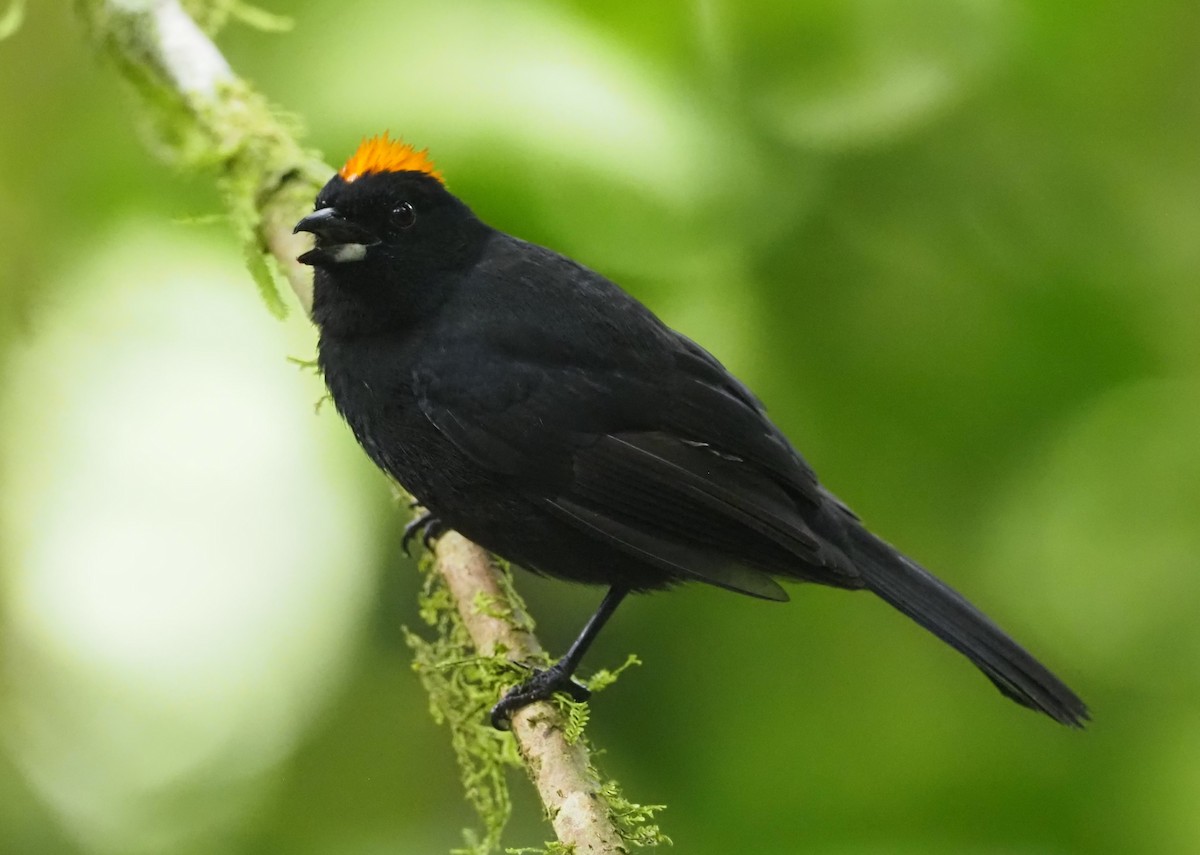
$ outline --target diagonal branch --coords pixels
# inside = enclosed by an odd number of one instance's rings
[[[216,46],[177,0],[77,0],[77,8],[98,44],[139,92],[166,145],[162,153],[187,166],[213,169],[233,220],[247,242],[247,261],[271,307],[282,312],[283,304],[273,285],[280,273],[306,312],[311,310],[311,274],[293,259],[306,247],[306,239],[292,235],[292,224],[309,209],[317,191],[333,170],[301,147],[288,127],[257,92],[236,76]],[[583,740],[568,738],[568,721],[555,705],[543,702],[526,707],[513,717],[513,730],[521,761],[536,787],[560,842],[577,853],[614,853],[661,838],[652,826],[633,827],[621,814],[622,801],[599,782]],[[440,539],[434,563],[476,652],[501,664],[503,656],[523,662],[545,658],[534,634],[511,617],[521,611],[486,553],[453,532]]]
[[[568,740],[563,714],[550,703],[536,702],[514,713],[511,727],[523,761],[556,832],[559,841],[575,845],[577,854],[625,852],[622,836],[609,816],[609,806],[601,793],[601,785],[591,767],[588,749],[582,739]],[[460,617],[480,655],[490,657],[502,652],[518,661],[541,661],[546,656],[534,634],[512,618],[521,611],[520,604],[512,602],[486,552],[453,531],[439,539],[436,549],[435,569],[444,579]]]

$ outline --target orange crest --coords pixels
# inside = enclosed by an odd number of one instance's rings
[[[363,140],[359,147],[339,171],[339,175],[347,182],[351,182],[368,173],[411,171],[421,172],[430,176],[443,183],[442,176],[428,156],[427,150],[417,150],[411,145],[398,140],[390,140],[386,131],[382,135]]]

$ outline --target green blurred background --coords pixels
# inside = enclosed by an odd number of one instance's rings
[[[960,588],[1042,657],[1093,705],[1094,726],[1072,733],[1006,702],[964,660],[874,599],[821,589],[794,589],[791,605],[775,606],[700,587],[628,603],[588,660],[595,669],[636,652],[646,661],[595,703],[591,733],[632,799],[669,804],[662,825],[684,853],[1183,853],[1200,851],[1200,131],[1200,5],[1191,0],[1092,3],[985,0],[828,0],[698,3],[307,0],[270,6],[297,23],[285,36],[232,25],[220,38],[234,66],[307,126],[309,141],[339,163],[363,135],[388,129],[430,149],[453,189],[495,226],[561,250],[616,279],[747,379],[827,482],[878,530]],[[260,304],[209,178],[178,174],[146,151],[155,136],[112,69],[98,61],[68,3],[36,0],[0,57],[0,853],[206,853],[439,853],[459,844],[469,815],[445,734],[432,724],[398,627],[415,623],[416,570],[397,550],[402,515],[329,407],[313,413],[321,383],[284,359],[313,356],[313,332],[297,311],[281,325]],[[600,593],[520,576],[548,647],[563,650]],[[525,782],[514,778],[517,806],[508,845],[533,845],[549,836]]]

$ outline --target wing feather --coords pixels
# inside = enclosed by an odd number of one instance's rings
[[[637,432],[608,435],[574,454],[574,478],[559,496],[611,520],[687,548],[735,560],[765,572],[849,587],[859,587],[858,573],[844,553],[814,533],[787,492],[764,473],[748,463],[663,432]]]
[[[730,557],[708,552],[629,524],[581,505],[565,497],[545,500],[546,506],[562,520],[658,568],[682,578],[690,578],[763,599],[785,601],[789,599],[786,591],[767,574]]]

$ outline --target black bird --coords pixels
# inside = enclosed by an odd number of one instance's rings
[[[298,258],[315,268],[313,317],[320,330],[319,361],[335,405],[370,458],[427,507],[426,534],[448,527],[529,570],[573,581],[607,585],[608,593],[564,658],[507,694],[492,711],[492,723],[503,728],[514,709],[561,690],[581,700],[588,695],[571,677],[593,638],[626,595],[695,580],[768,600],[788,599],[775,578],[871,591],[969,658],[1005,695],[1066,725],[1082,726],[1089,712],[1077,695],[959,594],[866,529],[855,514],[819,483],[814,472],[767,416],[760,401],[703,348],[670,328],[616,284],[570,259],[488,227],[447,189],[426,154],[386,136],[367,139],[317,196],[315,210],[295,227],[316,236],[315,248]]]

